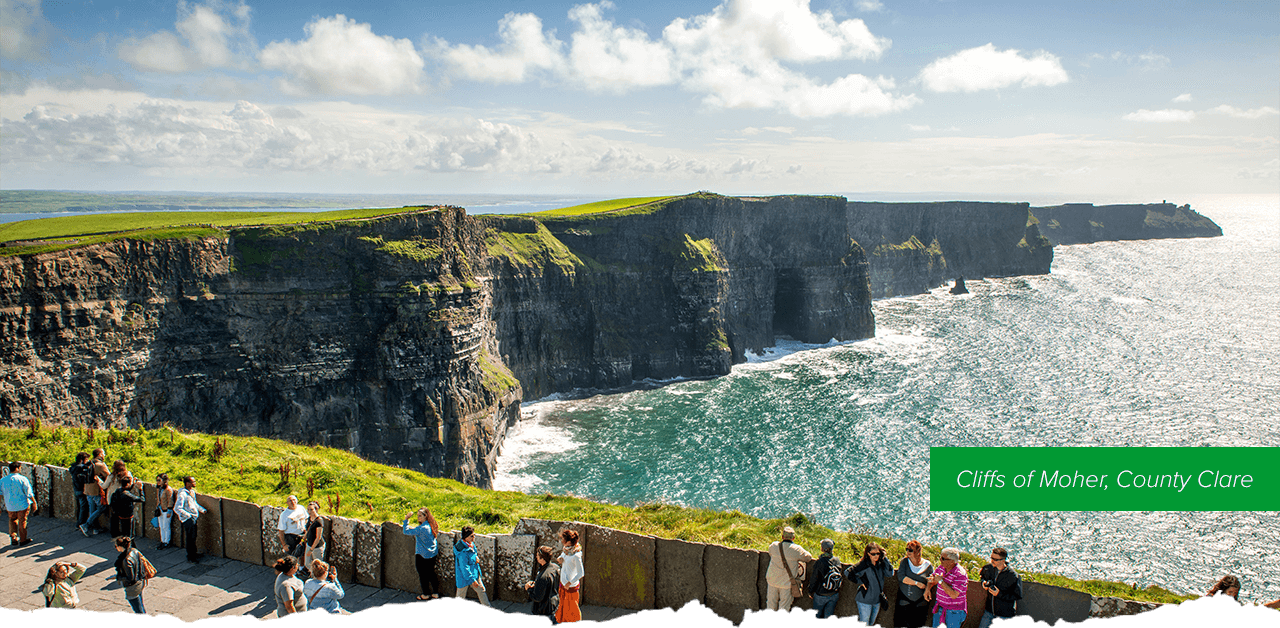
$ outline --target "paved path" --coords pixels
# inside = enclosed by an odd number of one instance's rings
[[[142,594],[149,614],[171,614],[187,622],[217,616],[249,615],[261,618],[274,615],[275,603],[271,591],[275,578],[274,570],[268,567],[207,556],[198,564],[186,563],[184,549],[158,550],[156,541],[140,538],[137,546],[157,568],[158,573]],[[59,559],[77,562],[86,567],[86,573],[77,586],[82,609],[105,612],[130,611],[121,586],[114,580],[116,552],[108,535],[100,534],[86,538],[69,522],[37,516],[29,519],[33,542],[23,547],[12,546],[0,539],[0,607],[32,611],[45,605],[39,589],[50,566]],[[415,602],[415,595],[407,592],[344,583],[345,595],[341,606],[353,612],[380,605]],[[629,610],[584,606],[582,618],[602,621],[633,612]],[[529,605],[496,600],[493,607],[511,613],[528,613]]]

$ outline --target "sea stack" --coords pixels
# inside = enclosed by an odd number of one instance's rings
[[[968,294],[969,292],[966,287],[964,281],[963,276],[959,276],[955,282],[952,289],[950,290],[950,294],[956,295],[963,294]]]

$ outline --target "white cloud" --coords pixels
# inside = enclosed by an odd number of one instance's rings
[[[670,84],[676,79],[671,48],[659,41],[652,41],[644,31],[617,26],[603,17],[602,9],[614,6],[607,0],[598,4],[587,4],[576,6],[569,12],[569,18],[578,24],[578,30],[572,35],[569,62],[572,77],[589,89],[600,91],[624,92],[631,88]]]
[[[191,5],[184,1],[178,3],[179,21],[174,25],[177,32],[159,31],[140,39],[130,38],[120,44],[116,52],[120,58],[139,70],[170,73],[183,73],[207,68],[248,67],[256,46],[249,29],[250,9],[242,0],[237,4],[213,0],[202,4]]]
[[[857,5],[858,9],[865,12],[878,12],[883,11],[885,7],[880,0],[858,0]]]
[[[281,88],[288,93],[299,95],[324,94],[385,95],[421,92],[424,61],[409,40],[376,35],[369,24],[356,22],[340,14],[330,18],[318,18],[306,25],[307,39],[295,43],[289,40],[269,44],[260,52],[259,59],[264,68],[281,70],[287,77],[280,81]]]
[[[562,71],[565,66],[562,42],[555,38],[554,33],[543,33],[541,19],[533,14],[512,12],[505,15],[499,23],[499,35],[503,43],[494,50],[480,45],[473,46],[462,44],[450,47],[446,41],[438,40],[436,44],[437,51],[453,68],[454,72],[472,80],[497,83],[514,83],[523,82],[532,70]]]
[[[1003,88],[1020,83],[1023,87],[1056,85],[1067,82],[1069,78],[1058,57],[1042,50],[1027,58],[1014,49],[999,51],[990,43],[983,46],[969,49],[934,61],[921,71],[919,78],[927,89],[937,92],[973,92],[982,90]]]
[[[1268,116],[1280,114],[1280,110],[1267,106],[1247,110],[1241,109],[1228,105],[1221,105],[1208,111],[1210,113],[1219,113],[1228,115],[1232,117],[1250,119],[1256,119]]]
[[[1189,122],[1195,118],[1197,114],[1193,111],[1174,109],[1155,110],[1139,109],[1141,110],[1124,115],[1122,119],[1129,121],[1140,122]]]
[[[1184,93],[1172,99],[1172,102],[1189,102],[1193,100],[1191,93]]]
[[[0,54],[5,58],[32,60],[44,58],[45,43],[49,26],[42,13],[40,0],[0,0]]]
[[[907,129],[914,132],[924,132],[932,130],[929,125],[925,125],[907,124]]]

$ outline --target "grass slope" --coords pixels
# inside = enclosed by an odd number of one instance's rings
[[[185,433],[171,428],[90,431],[80,428],[35,429],[0,428],[0,459],[69,466],[77,452],[105,447],[108,460],[123,459],[135,476],[149,481],[163,471],[173,477],[198,476],[203,492],[266,505],[282,505],[291,492],[307,502],[310,485],[324,512],[377,522],[401,520],[407,512],[423,505],[431,508],[444,530],[473,524],[479,532],[508,533],[520,517],[581,521],[638,533],[761,550],[776,538],[781,527],[789,524],[798,530],[797,542],[814,551],[823,537],[837,540],[836,555],[848,563],[857,560],[865,543],[875,540],[887,548],[895,566],[904,554],[905,541],[874,536],[863,532],[838,532],[816,524],[800,513],[779,519],[760,519],[735,511],[723,512],[658,503],[630,507],[596,502],[577,497],[485,490],[407,470],[366,461],[346,451],[259,438]],[[1187,598],[1156,587],[1140,590],[1125,584],[1093,580],[1079,581],[1046,574],[1022,573],[1025,580],[1057,585],[1098,595],[1161,602],[1176,602]],[[984,560],[966,553],[962,561],[975,579]],[[926,546],[925,556],[936,564],[940,546]],[[280,469],[289,468],[287,482]],[[340,508],[330,507],[340,497]]]
[[[670,196],[657,196],[655,197],[639,197],[616,199],[590,203],[563,208],[527,214],[534,217],[549,216],[574,216],[615,211],[666,199],[674,197]]]

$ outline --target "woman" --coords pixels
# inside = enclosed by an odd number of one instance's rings
[[[78,608],[79,600],[75,585],[84,574],[86,568],[75,562],[66,562],[58,561],[48,571],[42,589],[46,602],[46,607],[63,608]]]
[[[967,613],[967,601],[966,597],[968,578],[964,569],[959,566],[959,550],[954,548],[944,548],[941,554],[940,564],[929,579],[930,587],[925,593],[926,599],[934,601],[932,626],[936,628],[944,623],[949,628],[961,628]]]
[[[160,534],[160,543],[157,549],[163,550],[171,547],[173,511],[176,499],[176,490],[169,486],[169,476],[163,473],[156,476],[158,505],[156,509],[157,527]]]
[[[530,600],[532,604],[532,614],[550,617],[554,624],[559,598],[557,594],[559,585],[560,573],[559,565],[552,561],[552,549],[547,546],[540,546],[536,553],[536,560],[540,570],[536,581],[529,581],[524,587],[529,593]]]
[[[865,547],[862,559],[846,571],[846,577],[858,588],[855,599],[860,622],[872,626],[881,607],[880,602],[884,592],[884,580],[893,573],[883,547],[873,541]]]
[[[906,547],[906,555],[902,560],[897,571],[897,577],[899,584],[899,592],[894,618],[894,626],[901,628],[920,628],[930,623],[928,601],[923,596],[928,585],[928,581],[934,570],[932,564],[922,556],[922,545],[916,540],[911,540]]]
[[[319,512],[320,504],[316,501],[310,501],[307,506],[308,519],[306,525],[304,535],[304,545],[303,562],[308,565],[317,560],[323,561],[326,548],[323,531],[323,520]]]
[[[560,534],[562,542],[562,548],[559,595],[559,603],[555,617],[557,623],[574,622],[582,620],[579,606],[581,581],[585,574],[582,557],[582,549],[578,543],[579,539],[579,533],[570,529],[563,529]]]
[[[142,592],[146,585],[146,578],[143,562],[144,558],[140,551],[134,547],[132,539],[127,534],[114,538],[114,543],[118,556],[114,563],[116,571],[116,578],[124,588],[126,599],[136,614],[145,614]]]
[[[407,513],[402,524],[402,532],[415,538],[415,567],[419,578],[422,593],[417,596],[418,600],[438,599],[440,586],[436,572],[436,563],[438,555],[438,546],[437,542],[438,526],[430,510],[424,507],[416,511],[417,527],[410,529],[409,520],[415,513]]]
[[[1227,595],[1238,600],[1238,596],[1240,588],[1240,582],[1237,577],[1230,575],[1226,575],[1216,582],[1206,595],[1210,597],[1219,594]]]
[[[112,471],[110,475],[107,479],[104,487],[104,494],[108,504],[111,497],[118,488],[122,485],[125,478],[131,475],[124,461],[118,459],[112,463]]]
[[[336,569],[331,569],[328,564],[320,560],[313,560],[310,566],[311,579],[307,580],[304,586],[304,593],[307,598],[307,609],[322,609],[332,614],[351,614],[341,607],[339,601],[346,595],[336,576]]]
[[[456,597],[465,599],[468,589],[475,590],[482,604],[490,606],[482,579],[482,574],[474,544],[475,533],[473,527],[465,526],[461,532],[461,538],[454,547]]]
[[[144,497],[140,494],[132,492],[135,488],[135,482],[131,475],[126,475],[120,482],[110,498],[110,523],[111,533],[113,537],[124,535],[133,536],[134,504],[145,502]]]
[[[275,561],[274,570],[278,573],[273,590],[277,605],[277,616],[282,617],[293,613],[304,612],[308,609],[302,581],[297,578],[298,565],[296,559],[292,556],[285,556]]]

